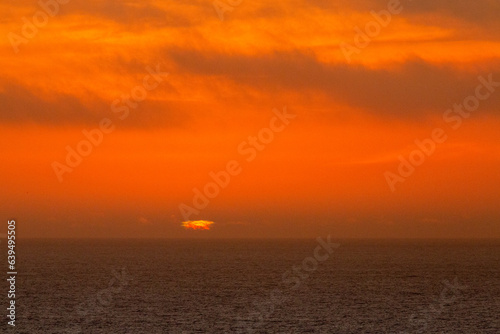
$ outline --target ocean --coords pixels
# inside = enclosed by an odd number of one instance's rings
[[[198,239],[172,240],[17,240],[16,317],[14,327],[7,325],[7,280],[2,280],[4,323],[0,327],[4,333],[121,333],[417,333],[500,333],[500,241],[374,240],[329,240],[324,236],[317,240],[202,240]],[[1,252],[0,261],[7,263],[6,252]]]

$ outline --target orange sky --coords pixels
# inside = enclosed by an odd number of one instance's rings
[[[0,164],[0,207],[5,219],[15,218],[20,235],[28,237],[310,237],[329,234],[339,237],[438,237],[500,237],[500,116],[500,70],[499,3],[487,0],[460,2],[449,0],[401,1],[392,15],[387,1],[372,0],[334,1],[244,1],[219,16],[211,1],[166,1],[46,0],[48,16],[37,1],[8,1],[1,2],[0,45],[0,130],[2,134]],[[401,157],[418,156],[416,140],[427,140],[438,127],[447,138],[402,182],[389,183],[386,174],[397,175]],[[235,161],[238,171],[202,210],[193,206],[194,189],[202,190],[211,180],[210,173],[225,170],[230,161]],[[66,165],[67,147],[75,150],[86,138],[83,132],[100,128],[103,119],[107,130],[76,167]],[[251,149],[250,140],[272,124],[280,128],[263,147]],[[184,220],[214,220],[210,231],[189,231],[180,226]],[[483,97],[466,118],[453,111],[454,104],[473,103],[479,86]],[[356,46],[357,34],[368,26],[378,28],[363,47]],[[193,207],[197,212],[187,217],[182,215],[182,205]],[[272,120],[286,109],[290,120]],[[383,25],[375,20],[389,13],[390,22]],[[347,56],[341,45],[358,48]]]

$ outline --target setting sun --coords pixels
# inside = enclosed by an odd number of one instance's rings
[[[187,221],[182,223],[182,226],[186,228],[186,229],[199,230],[209,230],[211,225],[215,223],[211,221],[202,220],[198,220],[196,221]]]

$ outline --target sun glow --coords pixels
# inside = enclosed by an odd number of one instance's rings
[[[182,226],[186,228],[186,229],[201,230],[209,230],[211,225],[215,223],[211,221],[202,220],[198,220],[196,221],[187,221],[182,223]]]

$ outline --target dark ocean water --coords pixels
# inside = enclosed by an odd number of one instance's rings
[[[7,288],[5,279],[2,286],[4,321],[0,328],[5,333],[290,333],[500,333],[500,241],[354,241],[338,240],[340,247],[331,249],[331,255],[314,240],[211,240],[157,240],[153,241],[81,240],[19,240],[17,246],[16,328],[6,326]],[[6,252],[2,251],[0,260],[6,264]]]

